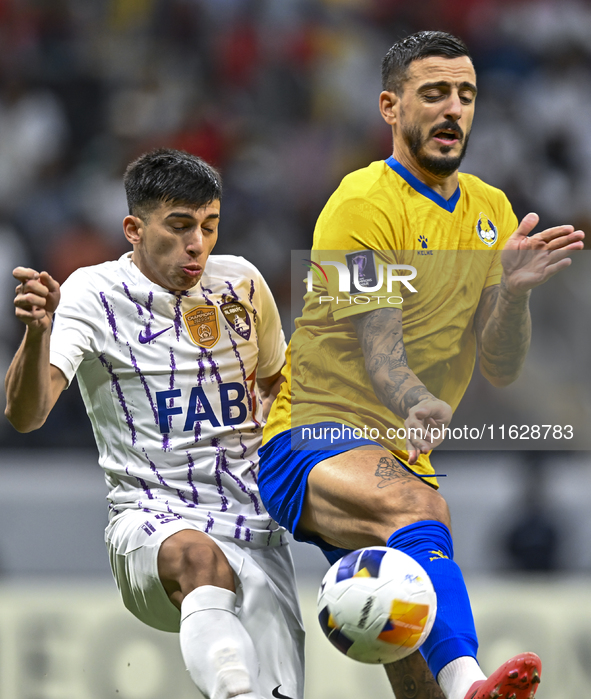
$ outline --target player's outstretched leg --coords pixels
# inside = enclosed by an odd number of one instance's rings
[[[181,607],[180,644],[184,661],[192,679],[208,699],[259,699],[258,680],[258,660],[252,640],[235,614],[235,593],[219,587],[207,585],[197,588],[184,597]]]
[[[259,662],[252,639],[236,615],[236,600],[234,574],[223,552],[208,535],[188,528],[172,535],[161,544],[158,556],[158,568],[161,581],[170,599],[181,610],[180,642],[183,659],[193,681],[207,699],[260,699],[258,682]]]
[[[475,682],[466,694],[465,699],[532,699],[540,682],[541,666],[540,658],[536,654],[527,652],[516,656],[506,662],[485,680]]]
[[[409,656],[395,662],[384,665],[389,680],[396,697],[402,699],[445,699],[443,692],[435,680],[420,652],[416,651]]]

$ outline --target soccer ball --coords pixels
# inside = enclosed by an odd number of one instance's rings
[[[436,616],[437,600],[430,578],[417,562],[399,550],[376,546],[354,551],[346,555],[329,569],[321,584],[318,600],[318,614],[321,627],[328,638],[339,651],[356,660],[367,663],[390,663],[404,658],[419,648],[430,632]]]

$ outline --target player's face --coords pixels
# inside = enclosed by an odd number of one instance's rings
[[[217,232],[220,213],[220,202],[216,200],[200,208],[191,208],[191,206],[163,204],[144,219],[134,216],[127,216],[123,223],[126,237],[134,246],[132,258],[143,274],[153,282],[172,291],[185,291],[196,285],[202,276],[206,262],[217,240]]]
[[[404,163],[407,158],[421,169],[437,177],[447,177],[457,170],[465,153],[473,121],[476,92],[476,77],[472,63],[468,57],[449,58],[435,56],[415,61],[409,66],[408,77],[397,105],[394,129],[394,150],[396,157]]]

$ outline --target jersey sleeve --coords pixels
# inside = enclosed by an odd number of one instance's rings
[[[105,340],[104,315],[97,311],[97,297],[94,293],[87,275],[83,270],[79,270],[71,275],[61,287],[60,302],[54,316],[50,344],[50,363],[60,369],[66,378],[69,386],[82,361],[91,356],[97,356]]]
[[[501,280],[502,274],[501,253],[508,239],[518,227],[518,220],[506,196],[501,191],[499,193],[501,197],[500,202],[500,211],[498,219],[500,221],[498,235],[498,243],[484,286],[484,288],[499,284]]]
[[[327,204],[318,220],[314,235],[313,260],[323,268],[328,277],[325,299],[330,305],[330,312],[335,320],[374,310],[384,306],[389,298],[396,296],[402,301],[399,282],[390,278],[388,267],[402,262],[401,242],[397,240],[396,228],[392,218],[387,216],[380,207],[366,199],[354,197],[342,200],[336,205]],[[345,271],[348,278],[348,289],[344,285]]]
[[[257,374],[258,378],[266,378],[272,376],[280,371],[285,362],[286,343],[284,333],[282,329],[280,317],[275,301],[267,284],[259,271],[253,268],[256,273],[252,282],[259,287],[255,290],[256,307],[254,307],[257,312],[257,332],[259,351]]]

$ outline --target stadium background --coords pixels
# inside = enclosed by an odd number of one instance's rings
[[[61,281],[73,270],[125,252],[120,223],[126,212],[121,177],[126,162],[149,148],[166,145],[194,151],[223,170],[225,194],[218,252],[242,254],[260,267],[274,291],[287,327],[290,319],[289,251],[309,246],[316,216],[344,173],[390,154],[390,136],[377,111],[380,59],[394,40],[420,28],[446,29],[463,37],[473,53],[480,88],[473,137],[462,168],[505,190],[518,216],[537,210],[545,227],[569,221],[591,232],[591,9],[589,2],[451,0],[141,0],[0,0],[0,308],[1,312],[0,365],[3,374],[23,332],[13,318],[11,269],[19,263],[47,269]],[[105,492],[87,419],[75,387],[63,395],[44,429],[20,436],[0,417],[0,699],[196,697],[181,668],[175,639],[145,629],[123,611],[113,587],[102,542]],[[587,452],[539,452],[442,453],[437,469],[449,474],[442,488],[452,507],[458,561],[467,573],[481,632],[483,664],[490,669],[514,649],[537,649],[547,662],[540,699],[582,696],[591,677],[591,605],[587,591],[591,566],[590,460]],[[317,633],[311,604],[325,564],[310,546],[294,550],[310,633],[308,699],[389,694],[379,672],[342,659]],[[589,275],[581,273],[576,291],[568,278],[553,280],[550,292],[540,290],[543,313],[535,329],[545,341],[530,362],[588,374],[588,351]]]

